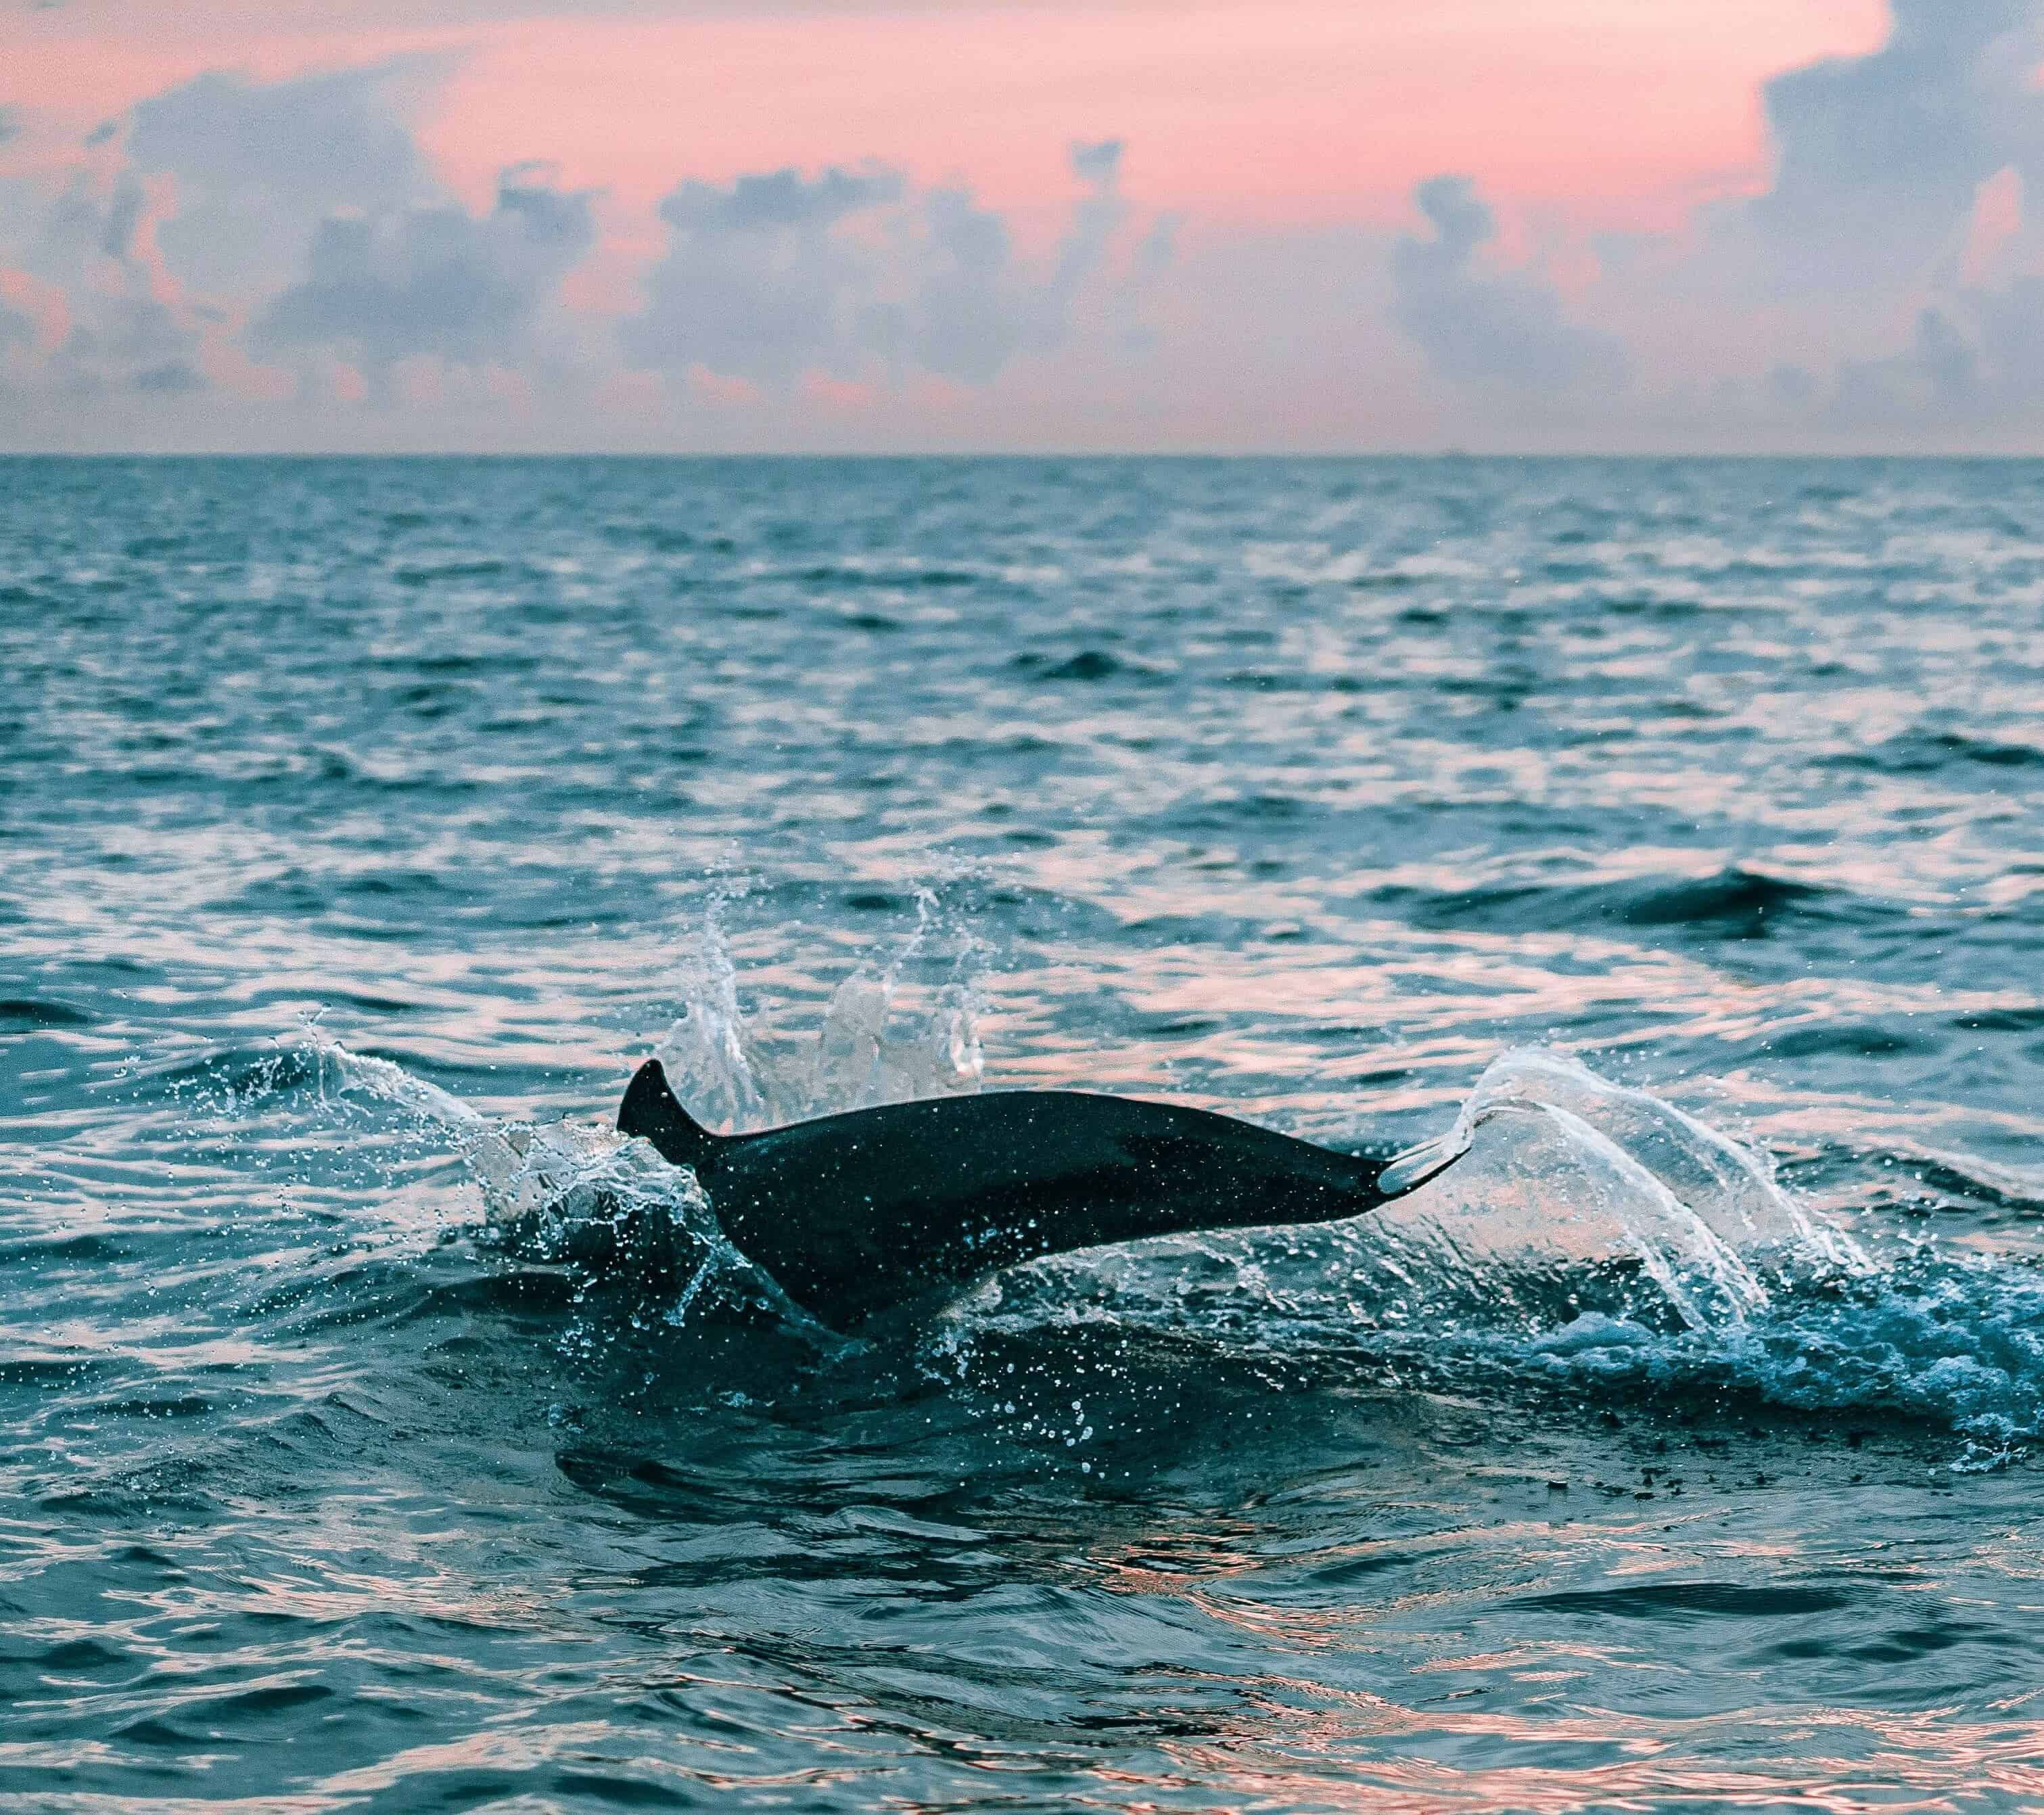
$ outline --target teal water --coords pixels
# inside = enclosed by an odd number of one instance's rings
[[[0,475],[0,1810],[1764,1809],[1963,1810],[2044,1805],[2044,1532],[2034,1509],[2044,1394],[2044,463],[1443,461],[7,461]],[[1409,1142],[1470,1124],[1468,1158],[1377,1219],[1067,1256],[1007,1275],[927,1322],[851,1342],[802,1319],[726,1249],[691,1182],[606,1132],[629,1069],[657,1050],[704,1119],[733,1127],[938,1090],[1067,1085],[1195,1102],[1328,1142]],[[587,1264],[620,1204],[667,1221],[686,1263],[636,1274]]]

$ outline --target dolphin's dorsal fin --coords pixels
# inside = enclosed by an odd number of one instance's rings
[[[658,1059],[647,1060],[633,1076],[620,1106],[616,1125],[620,1133],[646,1139],[670,1163],[696,1168],[709,1159],[724,1139],[702,1127],[690,1117],[675,1097]]]

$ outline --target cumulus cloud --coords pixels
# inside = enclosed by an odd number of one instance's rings
[[[542,165],[524,163],[505,171],[492,202],[478,213],[448,194],[419,145],[410,119],[450,66],[444,59],[411,57],[265,83],[225,71],[209,72],[139,102],[94,148],[0,185],[0,262],[50,298],[58,327],[41,357],[16,354],[8,368],[14,394],[148,399],[154,412],[226,382],[267,397],[352,365],[377,397],[389,397],[391,367],[422,357],[452,367],[541,360],[540,334],[563,275],[587,254],[597,238],[594,194],[563,188]],[[260,371],[250,357],[280,362],[283,370]]]
[[[132,390],[142,372],[179,366],[196,378],[200,333],[161,269],[154,239],[155,204],[144,183],[126,170],[109,179],[75,167],[48,180],[13,179],[8,198],[13,233],[0,249],[0,265],[18,297],[38,296],[56,326],[46,355],[31,363],[17,356],[10,367],[10,391],[29,386],[67,397]],[[29,334],[9,336],[23,348],[45,344],[46,336],[32,329]]]
[[[1551,254],[1523,259],[1474,180],[1442,174],[1416,187],[1412,230],[1214,225],[1145,213],[1124,186],[1125,150],[1112,137],[1067,145],[1061,218],[1015,216],[963,185],[858,161],[674,183],[651,220],[531,163],[507,169],[492,195],[458,194],[429,156],[421,127],[453,60],[418,55],[274,81],[214,70],[142,101],[86,137],[0,107],[0,434],[51,442],[171,438],[177,425],[286,423],[279,438],[570,441],[632,434],[649,444],[1115,443],[1355,444],[1867,445],[2034,440],[2044,399],[2044,0],[1891,0],[1891,31],[1875,49],[1783,72],[1761,90],[1771,162],[1759,194],[1698,208],[1680,232],[1569,245],[1556,208],[1539,221]],[[365,394],[375,409],[341,413],[331,400]],[[527,399],[528,430],[511,420],[507,397]]]
[[[810,178],[792,168],[741,176],[728,186],[683,182],[660,205],[670,236],[667,252],[646,280],[644,307],[620,329],[626,353],[640,365],[707,371],[768,386],[784,386],[805,371],[847,380],[872,371],[917,371],[973,385],[989,383],[1019,352],[1055,346],[1065,335],[1078,291],[1101,266],[1124,210],[1119,192],[1121,145],[1111,141],[1074,147],[1070,166],[1082,187],[1066,231],[1045,270],[1018,257],[1007,221],[960,186],[917,189],[902,172],[882,165],[828,168]]]
[[[71,398],[95,395],[179,399],[207,389],[206,347],[282,280],[332,210],[389,209],[432,188],[425,163],[402,117],[442,64],[413,59],[265,84],[229,71],[211,71],[148,98],[86,137],[84,147],[7,179],[0,203],[0,261],[44,288],[63,325],[48,355],[33,370],[15,361],[13,389]]]
[[[588,251],[596,236],[592,196],[556,187],[529,163],[505,172],[492,210],[478,217],[458,204],[404,209],[375,216],[330,216],[320,224],[302,277],[275,298],[252,325],[251,341],[259,350],[325,348],[377,372],[409,356],[429,355],[467,363],[515,357],[524,348],[528,331],[564,275]]]
[[[1769,189],[1743,209],[1739,225],[1750,233],[1781,279],[1835,293],[1849,286],[1909,282],[1958,252],[1981,186],[2011,166],[2030,179],[2044,179],[2044,102],[2031,80],[2044,48],[2036,0],[1892,0],[1892,31],[1882,47],[1862,56],[1827,59],[1781,75],[1764,85],[1763,104],[1775,157]]]
[[[624,348],[640,364],[686,367],[696,363],[727,375],[782,383],[809,365],[837,371],[856,364],[857,319],[880,256],[881,212],[898,205],[907,186],[899,172],[875,167],[857,170],[828,168],[811,180],[793,168],[742,176],[724,188],[686,180],[663,199],[659,211],[670,233],[669,251],[647,279],[645,309],[621,328]]]
[[[1569,305],[1536,269],[1500,267],[1493,211],[1466,178],[1438,176],[1415,193],[1429,232],[1403,236],[1389,249],[1390,317],[1447,387],[1443,405],[1452,429],[1477,440],[1533,397],[1563,398],[1585,433],[1616,444],[1877,445],[2019,432],[2044,395],[2044,98],[2034,79],[2044,53],[2044,0],[1891,0],[1889,31],[1875,49],[1785,71],[1762,86],[1771,167],[1759,194],[1699,208],[1682,233],[1605,244]]]
[[[1402,236],[1390,253],[1394,319],[1440,375],[1459,386],[1543,394],[1616,388],[1626,378],[1625,354],[1614,337],[1569,322],[1555,288],[1527,271],[1486,270],[1481,255],[1497,235],[1496,217],[1468,177],[1443,174],[1419,184],[1413,199],[1432,229],[1431,236]]]
[[[264,84],[232,71],[211,71],[137,104],[130,117],[125,149],[133,171],[167,176],[175,184],[179,205],[162,228],[159,241],[169,269],[182,281],[202,289],[224,288],[298,256],[328,215],[348,210],[376,213],[437,198],[441,194],[409,122],[450,67],[444,57],[409,56]]]
[[[2044,397],[2044,286],[2034,269],[2044,240],[2020,215],[2023,200],[2044,199],[2044,100],[2033,79],[2044,48],[2044,8],[2035,0],[1891,0],[1891,30],[1882,45],[1862,56],[1827,59],[1775,77],[1762,90],[1774,160],[1770,184],[1762,195],[1709,217],[1700,245],[1712,268],[1684,274],[1696,290],[1722,296],[1732,320],[1781,310],[1782,332],[1812,351],[1780,367],[1765,387],[1775,406],[1821,431],[1883,437],[2016,424]],[[1999,190],[2015,218],[1994,282],[1966,268],[1981,212]]]

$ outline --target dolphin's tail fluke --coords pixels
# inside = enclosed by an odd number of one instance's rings
[[[699,1170],[724,1139],[703,1128],[691,1117],[674,1095],[659,1059],[647,1059],[635,1074],[620,1104],[616,1125],[620,1132],[646,1139],[670,1163]]]
[[[1376,1185],[1387,1199],[1402,1195],[1435,1176],[1470,1151],[1475,1129],[1496,1117],[1515,1113],[1538,1113],[1538,1106],[1507,1100],[1487,1104],[1471,1112],[1466,1109],[1448,1131],[1393,1156],[1384,1166]]]
[[[1385,1163],[1377,1179],[1377,1189],[1387,1200],[1403,1195],[1441,1173],[1470,1150],[1470,1129],[1459,1121],[1451,1130],[1397,1153]]]

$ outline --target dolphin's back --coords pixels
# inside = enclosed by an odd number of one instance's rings
[[[987,1273],[1043,1254],[1208,1227],[1330,1221],[1375,1207],[1381,1163],[1332,1151],[1258,1127],[1189,1107],[1070,1091],[1001,1092],[878,1106],[749,1134],[720,1136],[701,1129],[674,1099],[655,1061],[636,1077],[620,1112],[620,1129],[650,1139],[668,1159],[695,1170],[728,1237],[800,1302],[830,1321],[854,1324],[888,1306],[960,1288]]]

